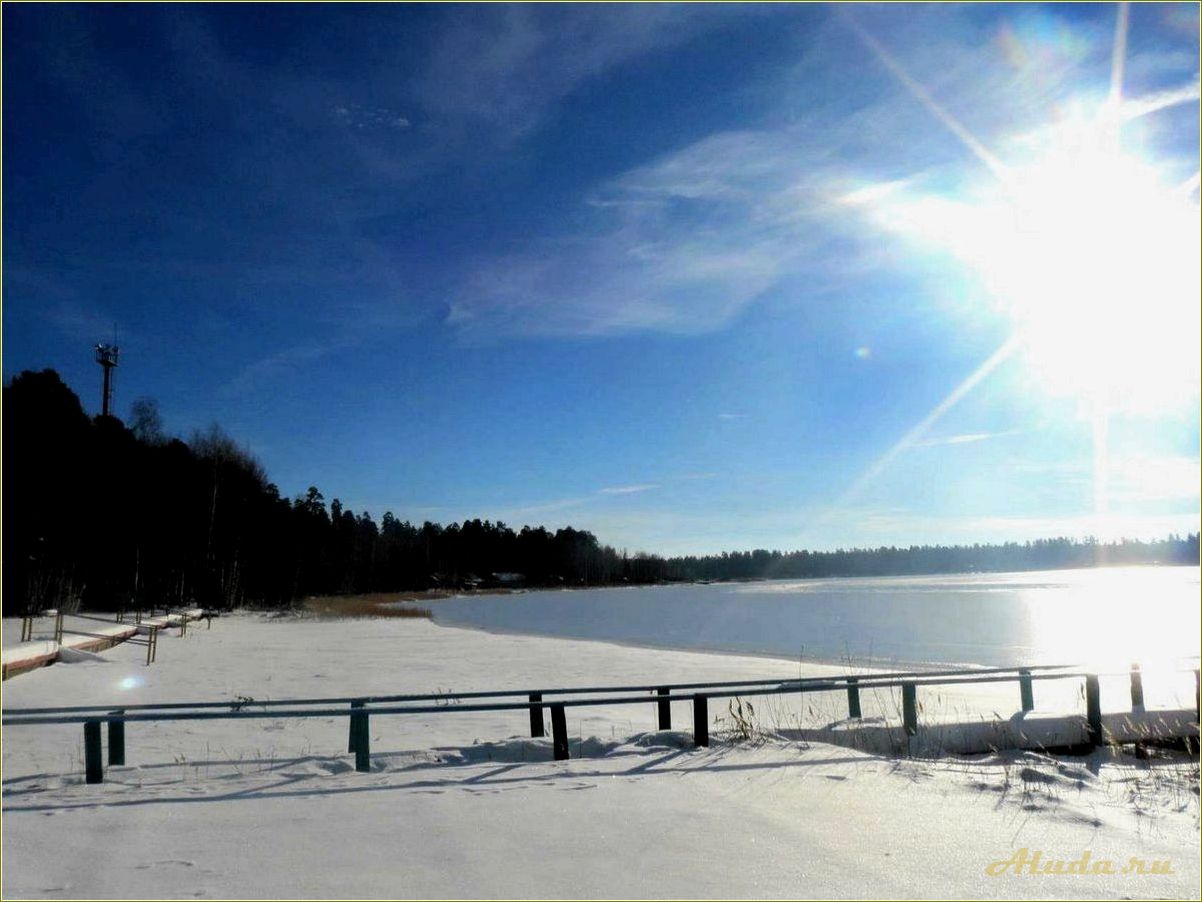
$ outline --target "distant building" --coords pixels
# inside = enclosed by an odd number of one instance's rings
[[[501,586],[506,587],[518,587],[524,585],[526,580],[524,574],[509,572],[499,572],[491,574],[492,581]]]

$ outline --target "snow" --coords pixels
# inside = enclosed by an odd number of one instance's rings
[[[847,697],[842,693],[756,700],[751,741],[734,741],[726,705],[711,701],[711,748],[693,747],[689,705],[673,705],[675,731],[655,732],[655,704],[567,709],[572,761],[552,762],[549,739],[529,739],[527,712],[459,712],[371,717],[372,772],[357,774],[346,751],[347,718],[131,723],[126,726],[127,766],[107,769],[103,785],[82,782],[82,729],[77,725],[8,727],[3,742],[3,894],[5,898],[142,897],[806,897],[993,898],[1196,897],[1199,877],[1198,767],[1188,760],[1140,762],[1112,751],[1061,760],[1028,752],[937,759],[896,757],[783,737],[845,718]],[[3,684],[4,707],[285,698],[813,676],[847,672],[844,666],[449,629],[416,619],[315,620],[242,614],[160,638],[158,661],[146,668],[143,649],[128,644],[15,677]],[[1058,859],[1171,860],[1171,875],[987,875],[984,868],[1025,848]],[[926,696],[922,722],[969,711],[1009,718],[1018,706],[1017,686],[1003,683],[965,689],[944,686]],[[867,721],[897,722],[896,695],[879,689],[862,697]],[[1079,686],[1039,682],[1035,694],[1041,708],[1076,706]],[[1193,685],[1145,676],[1145,686],[1180,708],[1193,702]],[[1104,702],[1121,709],[1125,682],[1104,683]]]
[[[92,650],[104,648],[114,642],[122,642],[141,633],[148,633],[151,627],[162,629],[181,625],[185,616],[190,622],[203,616],[204,610],[196,608],[172,614],[144,618],[139,625],[131,621],[103,625],[90,615],[85,617],[66,615],[62,642],[54,642],[55,618],[44,616],[33,618],[33,635],[51,636],[51,638],[34,638],[28,641],[11,640],[12,636],[20,636],[19,619],[7,620],[4,629],[6,643],[0,651],[0,658],[6,678],[34,667],[47,665],[57,660],[78,660]]]

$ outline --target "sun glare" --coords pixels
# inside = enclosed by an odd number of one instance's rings
[[[1197,203],[1176,186],[1166,185],[1152,165],[1119,151],[1109,116],[1058,124],[1030,161],[1008,168],[1005,178],[990,184],[979,197],[953,199],[945,197],[900,198],[880,211],[886,224],[949,250],[973,270],[1013,322],[1024,358],[1050,391],[1082,397],[1101,409],[1148,411],[1177,407],[1198,393],[1198,307],[1200,260]]]
[[[1003,178],[991,182],[972,197],[894,195],[876,207],[881,223],[954,255],[980,277],[999,307],[1012,318],[1023,357],[1051,392],[1075,395],[1101,409],[1153,412],[1179,406],[1197,395],[1199,379],[1199,208],[1186,192],[1166,183],[1151,164],[1118,150],[1115,117],[1104,114],[1070,119],[1049,130],[1024,163],[1008,167]]]

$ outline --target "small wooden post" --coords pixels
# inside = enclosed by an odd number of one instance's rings
[[[85,779],[87,784],[94,784],[103,782],[103,767],[101,743],[101,724],[99,720],[88,720],[84,724],[85,764]]]
[[[352,753],[356,752],[356,721],[354,715],[355,710],[363,708],[366,703],[362,700],[356,700],[349,703],[353,713],[350,718],[348,734],[348,753]]]
[[[60,609],[56,614],[54,633],[54,642],[57,644],[61,644],[63,639],[63,613]]]
[[[708,697],[701,694],[694,694],[693,699],[694,731],[695,745],[706,748],[709,744],[708,723]]]
[[[902,682],[903,719],[905,731],[908,736],[913,736],[917,734],[918,728],[916,696],[916,684],[909,682]]]
[[[1033,683],[1030,670],[1024,668],[1019,670],[1020,695],[1021,699],[1021,710],[1024,712],[1032,711],[1034,707],[1033,696]]]
[[[657,702],[658,724],[658,730],[671,730],[671,711],[669,698],[670,694],[670,690],[665,687],[657,688],[657,694],[660,698]]]
[[[1132,663],[1131,668],[1130,680],[1131,702],[1133,711],[1144,709],[1144,696],[1141,671],[1139,663]]]
[[[118,718],[125,713],[123,708],[109,712],[116,717],[108,719],[108,766],[119,766],[125,764],[125,721]]]
[[[157,627],[152,625],[149,629],[147,636],[147,658],[146,662],[147,666],[154,662],[157,654]]]
[[[569,750],[566,726],[565,708],[562,704],[550,704],[553,741],[553,754],[554,760],[569,760]]]
[[[369,714],[364,708],[355,713],[351,714],[351,728],[354,740],[355,768],[357,772],[370,772],[370,747]]]
[[[545,736],[545,729],[543,715],[543,706],[539,704],[534,704],[542,701],[542,693],[531,693],[528,698],[531,705],[529,712],[531,737],[536,738]]]
[[[181,628],[180,637],[183,638],[186,634],[188,619],[186,613],[181,613]]]
[[[849,718],[858,719],[862,718],[859,689],[858,684],[858,678],[852,677],[847,678],[847,690]]]
[[[21,640],[23,642],[32,640],[33,622],[32,616],[26,616],[22,617]]]
[[[1095,675],[1087,675],[1085,681],[1087,716],[1087,741],[1092,748],[1101,744],[1103,740],[1099,677]]]
[[[1196,707],[1196,716],[1202,722],[1202,679],[1200,679],[1201,672],[1195,669],[1194,673],[1195,677]]]

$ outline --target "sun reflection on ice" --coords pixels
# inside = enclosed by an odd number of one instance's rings
[[[1145,672],[1171,670],[1181,666],[1182,635],[1197,635],[1202,625],[1198,606],[1182,596],[1177,568],[1158,569],[1145,567],[1103,568],[1073,573],[1071,587],[1055,587],[1055,597],[1027,606],[1033,660],[1079,664],[1099,670],[1124,670],[1137,662]]]

